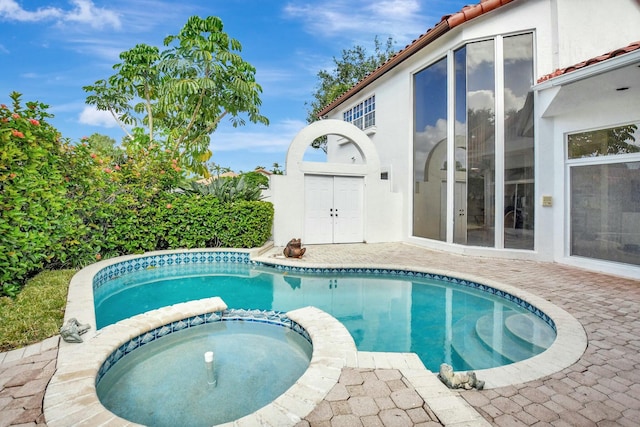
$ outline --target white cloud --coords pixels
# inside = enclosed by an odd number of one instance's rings
[[[22,22],[36,22],[51,19],[58,19],[64,14],[60,9],[52,7],[39,8],[34,11],[29,11],[25,10],[14,0],[0,0],[0,18]]]
[[[479,90],[475,91],[470,91],[468,94],[468,104],[466,108],[476,110],[486,109],[495,110],[495,99],[493,91],[489,90]]]
[[[72,8],[66,10],[54,7],[42,7],[35,10],[25,10],[16,0],[0,0],[0,19],[9,21],[28,22],[56,21],[60,25],[69,23],[78,24],[84,24],[95,29],[99,29],[105,27],[112,27],[117,29],[121,27],[119,15],[115,12],[102,8],[96,7],[94,3],[90,0],[70,0]]]
[[[66,22],[86,24],[94,28],[101,29],[99,28],[110,27],[117,29],[121,27],[119,15],[115,12],[102,8],[96,7],[91,0],[70,0],[75,7],[74,9],[65,13],[63,19]]]
[[[344,36],[345,33],[356,34],[361,38],[373,40],[373,36],[383,33],[383,40],[386,35],[390,36],[397,42],[403,44],[408,43],[418,35],[425,32],[434,19],[421,14],[421,3],[417,0],[388,0],[377,2],[365,7],[355,7],[353,2],[346,0],[331,0],[317,3],[289,3],[284,9],[285,14],[291,18],[301,19],[306,26],[309,33],[329,37]]]
[[[85,106],[78,119],[79,123],[87,125],[98,126],[108,128],[112,128],[118,126],[118,124],[110,113],[106,111],[100,111],[96,109],[92,106]]]
[[[509,88],[505,88],[505,111],[509,111],[514,110],[519,111],[524,105],[527,97],[526,93],[519,97],[515,95],[513,91]]]
[[[468,108],[476,110],[486,109],[495,110],[495,98],[493,90],[479,90],[477,91],[468,92]],[[527,95],[526,93],[521,97],[516,96],[510,88],[505,88],[505,104],[504,106],[506,111],[515,110],[520,110],[523,106],[526,100]]]

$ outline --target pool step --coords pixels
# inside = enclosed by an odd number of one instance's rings
[[[505,325],[507,332],[516,338],[530,345],[536,350],[540,352],[551,346],[556,337],[556,335],[543,320],[536,316],[532,316],[524,314],[515,314],[508,317],[505,321]]]
[[[513,361],[519,361],[527,358],[534,354],[541,352],[542,348],[534,345],[526,340],[519,337],[511,333],[505,325],[498,325],[499,330],[494,335],[494,323],[493,314],[488,314],[478,319],[475,326],[476,334],[479,340],[488,348],[493,348],[495,352],[502,355],[507,359]],[[505,319],[505,324],[509,319],[510,316]],[[493,336],[497,334],[497,338]]]
[[[493,314],[488,314],[478,318],[474,315],[465,316],[453,326],[453,337],[452,348],[456,356],[467,365],[466,369],[483,369],[502,364],[507,364],[527,358],[533,354],[537,354],[549,347],[555,338],[555,334],[549,330],[542,320],[523,314],[511,314],[505,318],[504,325],[499,327],[500,341],[494,340],[494,325]],[[478,360],[487,360],[479,364]]]
[[[470,370],[483,369],[514,362],[501,354],[490,349],[478,336],[476,330],[477,316],[469,314],[453,325],[453,337],[451,345],[453,352],[465,365],[464,370]]]

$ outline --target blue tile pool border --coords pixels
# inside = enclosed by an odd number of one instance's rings
[[[109,281],[126,274],[147,269],[167,266],[197,264],[228,263],[237,264],[250,264],[251,262],[249,253],[244,252],[226,251],[198,251],[196,252],[181,252],[143,256],[116,263],[105,267],[95,274],[93,278],[93,289],[95,290]]]
[[[359,267],[347,268],[337,268],[292,266],[251,261],[249,253],[233,251],[192,251],[143,256],[113,264],[102,269],[93,276],[93,287],[94,291],[111,280],[126,274],[152,268],[177,265],[227,263],[260,266],[291,273],[311,274],[320,275],[353,274],[423,279],[440,281],[484,292],[509,301],[535,315],[557,332],[555,322],[545,313],[534,305],[510,293],[500,289],[473,281],[439,274],[402,269],[374,268]]]
[[[107,372],[128,354],[145,345],[176,332],[203,325],[219,322],[231,322],[238,321],[262,323],[286,328],[297,333],[313,346],[310,335],[301,325],[287,317],[286,313],[275,311],[235,309],[226,309],[228,310],[211,312],[185,318],[157,327],[131,339],[121,345],[109,355],[99,368],[95,384],[97,385]]]
[[[469,280],[457,278],[445,275],[401,269],[373,268],[360,267],[352,268],[329,268],[307,267],[292,266],[275,264],[257,263],[254,264],[272,268],[289,273],[313,274],[320,275],[353,274],[410,278],[420,279],[435,280],[453,284],[483,292],[502,298],[515,304],[533,314],[539,318],[557,332],[557,328],[553,319],[534,305],[522,299],[503,290]]]

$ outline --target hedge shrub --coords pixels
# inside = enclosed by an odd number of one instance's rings
[[[63,249],[64,236],[77,224],[65,200],[66,191],[61,166],[61,148],[58,132],[45,121],[50,115],[45,112],[47,105],[31,102],[26,104],[26,109],[21,103],[19,94],[15,92],[10,95],[13,102],[12,110],[2,103],[0,109],[0,294],[15,295],[28,276],[56,258]]]
[[[10,94],[14,107],[0,106],[0,295],[15,296],[27,278],[45,268],[77,268],[103,258],[161,249],[212,247],[254,247],[263,245],[270,236],[274,210],[270,203],[242,200],[243,195],[252,191],[235,192],[229,197],[172,192],[184,179],[184,172],[169,150],[165,150],[138,132],[118,150],[97,151],[85,138],[77,146],[62,140],[57,130],[47,123],[47,105],[31,102],[22,107],[19,93]]]
[[[115,216],[110,230],[107,236],[111,252],[107,256],[166,249],[220,247],[246,248],[262,246],[270,237],[274,211],[271,203],[258,201],[241,201],[224,203],[211,196],[188,195],[177,193],[164,193],[152,203],[125,210],[124,205],[121,214]]]

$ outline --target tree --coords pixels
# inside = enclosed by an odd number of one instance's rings
[[[105,80],[99,80],[83,89],[90,94],[85,101],[99,110],[110,112],[127,134],[131,144],[138,145],[142,148],[158,144],[179,160],[181,165],[193,172],[206,177],[210,176],[205,164],[212,154],[209,148],[210,134],[215,131],[221,120],[228,115],[234,127],[245,124],[245,116],[252,122],[268,125],[268,119],[259,113],[261,87],[255,80],[256,69],[240,57],[241,44],[223,31],[223,22],[217,17],[202,18],[192,15],[179,33],[165,38],[164,45],[168,48],[161,52],[158,48],[142,44],[120,54],[121,63],[114,66],[117,73]],[[127,124],[145,131],[127,131]]]
[[[283,170],[282,170],[280,165],[276,162],[274,162],[272,168],[271,172],[276,175],[283,175]]]
[[[639,127],[634,124],[611,128],[574,134],[569,136],[569,158],[577,158],[620,154],[635,153],[640,152],[640,147],[636,142],[636,133]]]
[[[334,68],[330,70],[320,70],[317,75],[319,81],[314,92],[312,101],[306,103],[308,108],[307,123],[312,123],[319,120],[318,114],[324,108],[357,83],[384,63],[395,54],[393,47],[394,43],[392,38],[388,38],[384,46],[377,36],[374,40],[374,53],[369,55],[364,47],[357,45],[349,49],[343,50],[341,58],[333,57]],[[326,136],[312,142],[312,147],[326,152]]]

